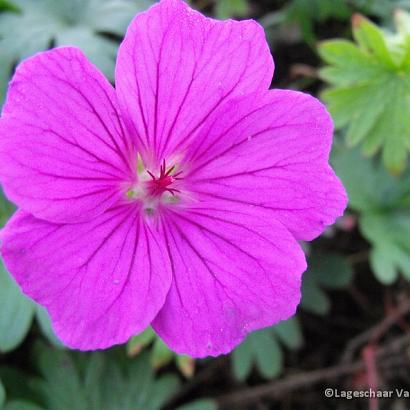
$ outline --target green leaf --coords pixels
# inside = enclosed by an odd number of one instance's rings
[[[33,380],[31,384],[43,397],[47,408],[52,409],[66,409],[87,410],[89,407],[87,402],[88,400],[87,393],[82,385],[80,376],[71,357],[68,353],[50,349],[42,349],[37,352],[38,364],[40,372],[43,375],[44,379]]]
[[[323,315],[328,313],[330,309],[330,300],[322,288],[335,289],[339,289],[347,286],[352,279],[353,273],[352,269],[345,257],[334,253],[320,253],[316,252],[309,257],[308,270],[303,277],[302,296],[301,307],[316,314]]]
[[[35,404],[26,401],[14,400],[7,403],[3,410],[44,410],[43,408]]]
[[[154,343],[151,356],[151,362],[154,368],[159,368],[164,366],[171,362],[174,357],[174,354],[167,346],[159,337],[157,337]]]
[[[54,332],[52,328],[51,321],[46,309],[39,305],[37,305],[35,315],[36,313],[36,318],[40,328],[43,334],[48,340],[51,344],[57,347],[64,348],[62,343],[57,337]]]
[[[330,308],[330,302],[328,297],[324,291],[319,287],[314,277],[307,274],[307,271],[304,275],[302,289],[302,296],[301,307],[313,313],[320,315],[325,315],[329,312]]]
[[[365,17],[361,15],[357,14],[353,16],[352,22],[353,30],[353,35],[361,50],[363,50],[375,57],[380,62],[390,68],[394,68],[394,66],[391,54],[387,46],[387,40],[382,30]]]
[[[0,378],[0,408],[4,408],[3,407],[5,403],[6,397],[6,392]]]
[[[31,325],[35,307],[34,303],[22,294],[18,286],[6,270],[2,262],[0,262],[0,298],[2,308],[0,312],[0,352],[9,352],[18,346],[24,339]]]
[[[155,379],[150,363],[149,354],[142,354],[136,359],[130,361],[111,352],[102,353],[98,352],[87,354],[74,354],[67,351],[55,350],[40,346],[37,353],[39,369],[42,377],[32,380],[32,384],[42,396],[48,410],[72,409],[81,410],[97,409],[112,410],[133,410],[137,409],[152,410],[159,410],[163,405],[177,390],[179,383],[176,377],[167,374]]]
[[[387,169],[394,174],[402,173],[406,167],[408,154],[410,150],[410,123],[407,118],[410,107],[410,38],[405,29],[410,23],[410,19],[401,18],[397,34],[386,33],[363,16],[357,15],[353,19],[353,30],[356,43],[343,40],[332,40],[323,42],[319,47],[319,52],[322,58],[328,65],[321,70],[321,76],[331,86],[321,94],[334,119],[337,128],[347,128],[347,141],[352,147],[361,143],[363,152],[371,156],[381,150],[383,162]]]
[[[246,379],[250,373],[252,369],[254,358],[253,345],[246,340],[239,345],[233,352],[231,356],[233,371],[234,375],[238,380],[242,381]]]
[[[325,287],[332,289],[338,289],[346,287],[352,281],[353,271],[351,266],[348,262],[346,258],[339,254],[329,252],[322,254],[314,253],[309,260],[310,265],[310,269],[315,275],[317,280]]]
[[[91,28],[87,27],[72,27],[55,34],[56,41],[58,45],[79,45],[83,51],[87,56],[110,80],[114,80],[114,64],[117,52],[118,44],[112,40],[95,34]]]
[[[0,189],[0,226],[3,227],[13,212],[14,211],[14,207],[5,197],[2,191]],[[1,105],[1,100],[0,103]]]
[[[276,377],[281,373],[283,365],[283,352],[280,342],[290,349],[295,350],[299,349],[303,343],[303,339],[297,317],[292,318],[282,322],[275,326],[254,332],[248,335],[247,339],[234,350],[231,357],[234,376],[239,380],[245,380],[249,375],[253,367],[256,367],[261,376],[268,379]]]
[[[18,11],[18,9],[11,1],[5,0],[0,0],[0,11],[4,10],[13,11]]]
[[[1,40],[0,43],[0,63],[1,61],[0,68],[0,109],[6,97],[7,86],[10,79],[11,74],[14,61],[13,55],[2,46]]]
[[[350,7],[346,4],[345,0],[291,0],[285,10],[287,20],[296,24],[301,30],[303,38],[310,43],[315,40],[314,25],[317,22],[323,22],[329,19],[334,19],[345,20],[350,16],[351,12]]]
[[[400,272],[410,281],[410,208],[388,213],[370,213],[363,215],[360,221],[360,226],[363,234],[373,246],[373,249],[370,258],[372,268],[377,277],[382,283],[389,284],[395,281],[399,272]]]
[[[175,410],[217,410],[217,407],[215,402],[209,399],[201,399],[179,407]]]
[[[39,403],[40,398],[37,392],[31,388],[29,381],[30,377],[30,373],[28,373],[27,369],[22,370],[22,369],[16,367],[6,366],[2,366],[0,369],[0,377],[7,392],[8,396],[14,398],[12,399]]]
[[[388,285],[394,282],[397,278],[397,272],[393,261],[390,255],[394,253],[394,250],[389,250],[386,246],[380,247],[376,245],[372,250],[370,256],[370,263],[372,270],[381,283]]]
[[[391,18],[393,12],[400,8],[409,9],[410,7],[410,0],[354,0],[354,2],[358,8],[359,8],[367,15],[373,15],[385,20],[386,22],[390,22]]]
[[[402,206],[406,197],[410,192],[410,170],[399,178],[388,174],[377,162],[371,159],[365,158],[356,150],[340,150],[334,157],[333,164],[337,174],[341,179],[348,193],[350,207],[359,212],[387,211]]]
[[[153,2],[145,0],[42,0],[35,1],[29,0],[14,0],[21,12],[5,12],[0,15],[0,49],[5,49],[17,62],[39,51],[46,50],[52,43],[57,46],[70,45],[75,45],[81,48],[87,55],[105,74],[109,79],[113,80],[117,43],[110,38],[114,36],[122,37],[128,24],[135,14],[149,6]]]
[[[253,345],[257,367],[261,375],[266,378],[273,378],[279,376],[282,370],[283,364],[283,355],[282,350],[277,340],[273,337],[269,329],[252,333],[249,337],[250,341]]]
[[[345,150],[337,153],[333,162],[337,173],[342,180],[348,192],[351,207],[361,213],[359,224],[362,233],[372,246],[370,257],[370,262],[372,269],[376,276],[382,283],[389,284],[396,280],[400,271],[410,281],[410,170],[406,171],[400,178],[390,175],[380,166],[370,159],[362,158],[358,152]]]
[[[295,316],[289,319],[281,322],[273,327],[271,328],[281,342],[290,349],[295,350],[300,349],[303,345],[303,337],[299,322]]]

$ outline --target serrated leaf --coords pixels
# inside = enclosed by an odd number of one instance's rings
[[[388,174],[377,162],[371,159],[365,158],[356,150],[344,150],[337,153],[334,158],[333,163],[337,174],[341,179],[348,193],[350,207],[359,212],[372,212],[376,210],[388,210],[396,208],[403,205],[403,201],[410,192],[410,170],[399,178]]]
[[[394,66],[391,54],[387,46],[387,41],[385,35],[379,27],[374,24],[364,16],[357,14],[352,18],[353,35],[360,48],[377,58],[382,63],[392,69]]]
[[[177,377],[166,375],[155,378],[150,363],[148,353],[141,354],[137,359],[125,361],[113,354],[96,352],[89,354],[76,355],[67,351],[56,350],[39,346],[36,356],[42,377],[33,380],[32,384],[42,396],[48,410],[72,409],[81,410],[97,409],[112,410],[133,410],[137,409],[152,410],[159,410],[168,398],[176,392],[179,384]]]
[[[87,394],[82,387],[81,380],[70,354],[66,352],[43,348],[37,352],[39,370],[45,379],[34,379],[31,384],[43,397],[47,407],[51,410],[62,408],[81,410],[87,410],[89,407],[87,401]]]
[[[361,213],[359,224],[362,233],[372,246],[370,261],[372,269],[376,276],[382,283],[389,284],[396,281],[399,271],[410,281],[410,169],[399,178],[390,175],[379,165],[370,159],[362,158],[358,152],[345,150],[338,153],[335,157],[333,163],[348,192],[351,207]]]
[[[0,352],[9,352],[18,346],[24,339],[31,325],[35,307],[34,303],[22,294],[21,290],[6,270],[2,262],[0,262],[0,298],[1,302],[0,321]]]
[[[356,43],[343,40],[332,40],[324,42],[319,46],[319,53],[328,65],[321,70],[321,76],[331,86],[321,94],[335,121],[335,126],[340,129],[347,127],[347,142],[352,146],[361,143],[363,151],[368,155],[373,155],[382,150],[383,163],[392,174],[402,173],[406,167],[408,154],[410,150],[410,123],[407,118],[410,107],[410,40],[402,26],[408,22],[402,17],[400,29],[396,35],[386,33],[363,16],[355,16],[353,20],[353,30]]]
[[[248,376],[254,364],[257,368],[259,373],[264,377],[269,379],[278,376],[282,370],[283,362],[283,354],[280,346],[273,335],[271,328],[266,328],[249,334],[245,341],[235,349],[232,356],[233,364],[233,369],[235,377],[239,380],[245,380]]]
[[[367,238],[374,248],[371,254],[371,265],[378,279],[383,283],[389,284],[396,280],[399,271],[410,281],[410,209],[398,209],[394,212],[388,213],[370,213],[363,215],[360,221],[360,226],[364,236]]]
[[[245,341],[240,344],[233,352],[231,356],[233,372],[235,376],[238,380],[245,380],[249,375],[254,365],[262,377],[270,379],[279,375],[283,366],[283,354],[280,342],[289,348],[295,350],[300,348],[303,343],[303,338],[299,324],[298,319],[295,316],[274,326],[250,333]]]

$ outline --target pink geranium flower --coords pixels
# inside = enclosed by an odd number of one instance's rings
[[[327,163],[332,139],[332,122],[321,102],[303,93],[280,90],[268,91],[274,66],[262,29],[255,21],[214,21],[192,10],[182,0],[164,0],[133,20],[118,53],[115,90],[77,48],[65,47],[38,54],[20,64],[12,80],[0,122],[0,176],[6,194],[19,208],[2,232],[2,254],[7,267],[26,294],[48,309],[57,335],[71,348],[98,349],[124,342],[150,325],[173,350],[196,357],[230,352],[250,331],[272,325],[293,315],[300,299],[301,274],[306,268],[305,257],[297,241],[314,239],[342,213],[347,203],[344,188]]]

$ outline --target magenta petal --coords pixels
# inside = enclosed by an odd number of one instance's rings
[[[330,116],[323,105],[317,100],[309,95],[293,91],[275,90],[269,92],[242,97],[227,103],[206,122],[198,137],[191,146],[185,160],[190,168],[190,174],[186,178],[193,190],[202,200],[224,201],[227,208],[235,204],[249,204],[270,211],[272,217],[284,224],[295,236],[297,240],[310,240],[322,233],[326,226],[334,223],[336,218],[342,215],[347,203],[346,193],[341,183],[328,164],[329,154],[332,140],[333,126]]]
[[[142,151],[154,150],[152,158],[149,152],[145,152],[146,162],[154,161],[158,163],[163,159],[182,149],[195,135],[199,127],[216,108],[229,98],[261,89],[268,89],[273,75],[273,63],[263,30],[259,24],[254,21],[235,22],[231,20],[222,22],[208,18],[189,8],[187,4],[181,0],[164,0],[146,12],[137,16],[129,27],[124,41],[120,47],[116,70],[116,88],[124,118],[133,133],[138,135],[139,144]]]
[[[198,208],[187,210],[180,214],[168,213],[164,234],[167,241],[174,275],[172,285],[165,304],[153,323],[154,329],[173,350],[196,357],[213,356],[229,352],[253,330],[274,324],[293,315],[300,300],[301,273],[307,268],[303,253],[293,236],[281,225],[260,212],[243,207],[225,210],[210,206]]]
[[[143,221],[137,207],[121,206],[112,209],[86,223],[61,225],[43,221],[19,210],[1,232],[2,253],[6,266],[26,294],[48,309],[57,335],[70,347],[85,350],[103,348],[123,342],[149,325],[163,304],[171,282],[171,276],[167,254],[162,245],[162,240],[153,227],[147,226]]]
[[[113,88],[103,76],[77,48],[66,47],[39,54],[23,62],[17,69],[10,86],[0,122],[0,177],[7,196],[21,208],[37,217],[55,222],[70,222],[85,221],[101,213],[116,201],[120,192],[120,182],[128,179],[130,174],[129,163],[131,149],[117,110],[116,94]]]

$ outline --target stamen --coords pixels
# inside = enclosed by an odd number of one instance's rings
[[[183,179],[179,176],[182,174],[182,171],[177,172],[176,174],[172,175],[177,165],[174,165],[167,169],[165,159],[161,162],[160,170],[160,174],[157,178],[151,171],[147,170],[147,172],[152,180],[147,183],[149,196],[159,197],[163,192],[168,192],[174,196],[176,193],[180,193],[181,191],[175,188],[171,188],[171,186],[174,182]]]

